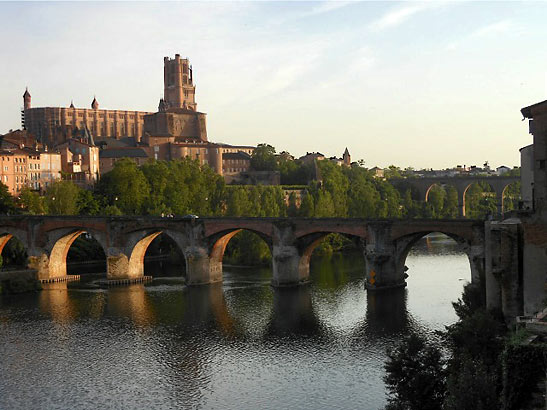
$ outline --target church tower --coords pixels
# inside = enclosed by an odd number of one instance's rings
[[[182,108],[197,111],[197,105],[195,101],[195,85],[193,85],[193,76],[192,67],[189,63],[189,59],[181,59],[179,54],[176,54],[174,60],[164,56],[164,98],[165,102],[169,108]]]
[[[24,102],[24,109],[26,110],[31,108],[31,96],[29,92],[27,87],[23,96]]]

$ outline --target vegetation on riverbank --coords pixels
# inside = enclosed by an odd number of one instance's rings
[[[514,410],[528,408],[539,381],[544,379],[547,366],[547,346],[543,344],[523,344],[522,331],[509,331],[499,312],[486,310],[483,290],[480,285],[468,284],[465,289],[461,299],[453,304],[459,320],[440,334],[440,340],[418,334],[411,335],[398,346],[388,352],[385,381],[390,395],[386,410],[416,410],[433,409],[460,410]]]

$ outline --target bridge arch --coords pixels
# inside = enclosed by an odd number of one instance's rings
[[[300,256],[298,264],[298,268],[301,278],[309,279],[310,264],[311,258],[315,249],[325,240],[325,238],[331,234],[337,234],[341,235],[362,247],[364,246],[365,238],[362,237],[353,233],[349,233],[344,230],[340,230],[337,232],[323,231],[311,233],[300,237],[297,239]]]
[[[458,244],[460,249],[466,254],[470,265],[471,278],[472,282],[479,281],[480,277],[483,273],[484,267],[484,256],[481,250],[477,253],[477,247],[473,238],[468,237],[457,232],[453,232],[449,230],[437,229],[428,229],[407,234],[398,238],[394,241],[395,247],[395,268],[398,276],[404,280],[407,276],[406,271],[407,271],[406,262],[408,256],[413,247],[419,240],[432,233],[441,233],[451,238]],[[483,248],[479,246],[480,250]]]
[[[14,244],[12,243],[19,244],[22,248],[22,253],[17,255],[17,259],[21,258],[23,260],[18,260],[16,264],[17,266],[24,267],[28,264],[28,247],[25,242],[27,241],[20,239],[22,238],[26,239],[26,235],[22,235],[24,234],[15,230],[7,229],[0,229],[0,253],[2,256],[2,261],[1,265],[2,267],[6,266],[6,258],[3,252],[8,243]]]
[[[66,228],[50,231],[48,233],[49,240],[46,250],[49,251],[48,276],[50,278],[55,278],[67,276],[67,256],[71,246],[80,235],[87,233],[98,242],[106,256],[107,253],[107,242],[104,233],[91,228],[77,227]]]
[[[246,228],[235,228],[237,229],[221,231],[209,238],[210,245],[209,248],[209,256],[212,264],[215,266],[222,272],[222,265],[225,252],[229,242],[234,237],[239,233],[246,231],[254,234],[262,240],[267,246],[271,254],[273,255],[273,242],[271,237],[262,231]]]
[[[131,238],[127,245],[128,253],[127,276],[132,277],[139,277],[144,276],[144,258],[149,247],[152,242],[161,235],[167,236],[176,246],[184,258],[187,265],[187,256],[184,249],[184,246],[181,246],[181,239],[177,233],[166,229],[158,230],[152,229],[145,231],[134,232],[130,235]],[[113,276],[119,274],[116,272],[112,272],[110,266],[109,276]]]

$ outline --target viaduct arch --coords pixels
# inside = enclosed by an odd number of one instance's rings
[[[427,202],[430,191],[436,185],[451,185],[457,190],[458,196],[458,211],[460,217],[465,217],[465,196],[468,189],[473,183],[484,182],[490,185],[496,196],[497,211],[498,215],[502,215],[504,211],[504,197],[507,187],[512,183],[520,181],[520,177],[504,176],[467,176],[465,177],[436,177],[414,178],[408,178],[397,181],[393,180],[396,185],[408,184],[409,186],[413,187],[418,191],[420,200]]]

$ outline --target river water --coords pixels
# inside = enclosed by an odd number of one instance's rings
[[[387,402],[383,380],[386,349],[411,332],[432,333],[457,320],[450,303],[459,297],[471,273],[467,257],[458,251],[455,243],[444,236],[430,236],[418,243],[407,259],[408,288],[369,294],[364,290],[363,263],[359,255],[339,255],[312,259],[310,284],[294,289],[275,289],[269,286],[270,269],[238,269],[225,267],[223,284],[189,289],[176,279],[161,279],[151,284],[105,289],[83,289],[64,284],[54,284],[39,293],[7,296],[0,296],[0,409],[150,408],[295,409],[379,409]]]

